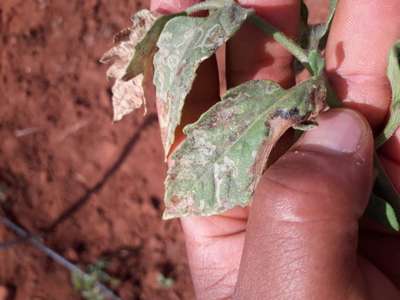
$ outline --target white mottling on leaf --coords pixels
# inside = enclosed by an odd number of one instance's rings
[[[235,1],[225,1],[220,9],[210,12],[207,17],[198,17],[182,16],[175,18],[167,23],[157,43],[159,50],[155,55],[154,60],[154,83],[157,89],[157,99],[166,107],[162,110],[165,115],[160,116],[163,121],[161,126],[165,133],[163,142],[166,155],[168,155],[170,148],[174,141],[175,137],[175,131],[180,122],[185,100],[191,89],[196,76],[197,70],[201,63],[215,53],[217,49],[233,36],[252,12],[251,10],[243,8],[236,4]]]
[[[221,101],[214,105],[210,110],[203,114],[197,122],[184,128],[186,139],[171,157],[174,163],[168,170],[165,199],[166,207],[165,218],[177,217],[191,215],[212,215],[221,213],[238,205],[244,206],[249,203],[264,169],[270,152],[273,146],[282,134],[291,126],[307,120],[319,109],[324,106],[314,101],[325,101],[323,97],[315,96],[320,94],[324,95],[324,88],[320,89],[320,85],[318,79],[312,78],[288,90],[284,90],[273,82],[260,80],[247,82],[227,92]],[[178,211],[173,200],[173,195],[178,195],[180,200]],[[187,198],[192,202],[191,206],[182,204],[187,202]],[[267,94],[265,90],[275,91]],[[221,116],[229,116],[229,120]]]

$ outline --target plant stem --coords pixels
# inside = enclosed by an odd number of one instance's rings
[[[26,231],[22,228],[7,218],[1,216],[0,222],[3,224],[21,238],[25,239],[34,246],[51,258],[56,262],[68,269],[71,273],[75,273],[83,277],[89,277],[89,275],[82,271],[82,270],[48,247],[36,237],[31,235]],[[103,294],[107,299],[118,300],[122,300],[118,297],[112,291],[102,284],[96,281],[96,286]]]
[[[272,36],[274,40],[281,44],[284,47],[298,60],[309,70],[308,56],[306,50],[302,49],[297,43],[288,37],[283,33],[260,17],[254,14],[249,17],[249,21],[265,33]]]

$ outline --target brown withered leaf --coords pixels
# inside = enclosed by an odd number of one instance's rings
[[[151,76],[151,74],[137,74],[137,76],[128,80],[123,80],[129,63],[134,55],[136,46],[145,38],[147,32],[150,30],[157,19],[157,16],[148,10],[141,10],[132,17],[132,26],[124,30],[117,34],[114,40],[116,44],[113,48],[106,52],[100,60],[103,63],[113,62],[107,72],[107,77],[115,80],[112,90],[112,101],[114,113],[113,121],[119,121],[127,114],[142,106],[145,102],[145,92],[142,84],[145,76]]]

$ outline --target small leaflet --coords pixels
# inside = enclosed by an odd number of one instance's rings
[[[392,205],[381,197],[374,194],[373,193],[370,200],[366,211],[366,215],[379,223],[389,229],[395,231],[400,231],[400,219],[396,213]]]
[[[377,174],[373,190],[373,194],[370,200],[370,206],[367,211],[367,214],[371,216],[380,223],[392,225],[395,224],[395,220],[400,220],[400,195],[394,186],[390,179],[376,154],[375,153],[374,164],[375,170]],[[392,229],[396,229],[395,225],[390,227],[392,227]],[[373,211],[372,208],[376,208],[376,211]],[[384,211],[382,207],[385,207]]]
[[[224,212],[238,205],[245,206],[249,203],[266,165],[267,159],[273,146],[285,131],[294,125],[313,119],[325,106],[326,89],[320,79],[312,78],[288,90],[284,90],[274,82],[261,80],[247,82],[228,91],[220,102],[214,105],[210,110],[203,114],[197,122],[184,128],[187,138],[176,151],[172,154],[170,167],[167,174],[165,199],[166,209],[163,217],[166,219],[194,215],[208,216]]]
[[[388,64],[387,71],[387,76],[390,82],[392,91],[392,100],[390,110],[390,117],[383,131],[376,139],[376,148],[381,147],[395,132],[399,128],[400,124],[400,40],[395,43],[389,54]]]
[[[170,148],[174,141],[175,131],[181,120],[182,111],[185,100],[191,89],[194,80],[196,76],[196,72],[201,62],[208,58],[216,52],[217,48],[221,46],[237,32],[247,18],[253,11],[248,9],[242,8],[233,1],[223,1],[223,6],[217,10],[210,10],[208,17],[198,17],[180,16],[173,19],[166,24],[157,43],[158,51],[154,57],[154,83],[156,87],[157,99],[160,108],[159,119],[166,157],[168,155]]]

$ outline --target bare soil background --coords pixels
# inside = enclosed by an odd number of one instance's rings
[[[112,124],[110,83],[105,78],[106,66],[98,64],[98,59],[112,44],[113,35],[123,28],[129,26],[129,19],[133,12],[148,5],[148,1],[128,1],[73,0],[65,1],[35,0],[0,0],[0,204],[5,215],[31,232],[42,236],[46,244],[82,268],[101,259],[108,262],[107,272],[122,282],[116,290],[122,299],[194,299],[181,231],[177,221],[161,221],[163,186],[165,168],[158,127],[153,108],[146,118],[141,112],[132,114],[119,123]],[[72,289],[69,272],[26,243],[20,243],[0,251],[0,300],[11,299],[24,300],[79,299],[79,294]],[[0,225],[0,242],[15,240],[16,236]],[[169,288],[163,287],[157,279],[160,274],[173,279],[175,284]],[[321,2],[312,0],[321,8]]]
[[[0,129],[0,180],[3,193],[1,204],[8,216],[36,234],[42,234],[47,245],[82,267],[104,258],[109,262],[108,273],[122,281],[117,291],[123,299],[193,299],[190,277],[186,264],[184,245],[177,221],[161,222],[164,166],[158,127],[154,116],[145,118],[141,112],[133,114],[117,124],[111,122],[110,86],[105,77],[106,67],[97,62],[102,53],[112,46],[113,34],[130,25],[130,16],[136,10],[147,6],[148,2],[132,1],[114,1],[78,0],[62,1],[30,0],[11,1],[2,0],[0,6],[1,14]],[[8,288],[10,299],[24,300],[29,299],[79,299],[79,295],[71,288],[70,273],[27,244],[19,244],[0,252],[0,284]],[[76,213],[71,214],[50,231],[49,227],[70,208],[82,201],[86,202]],[[159,273],[174,279],[173,288],[165,289],[157,282]],[[0,226],[0,241],[14,240],[15,236]]]

